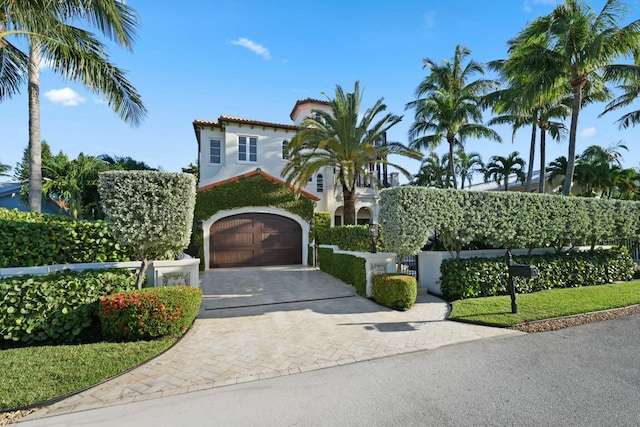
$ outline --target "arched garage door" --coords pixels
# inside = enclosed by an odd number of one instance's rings
[[[275,265],[302,264],[302,233],[300,225],[292,219],[272,214],[256,213],[246,213],[223,218],[212,225],[210,232],[210,268],[225,267]]]

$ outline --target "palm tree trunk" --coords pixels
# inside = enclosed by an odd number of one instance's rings
[[[540,132],[540,174],[538,186],[538,194],[545,194],[546,178],[546,164],[545,166],[546,158],[546,129],[541,127]]]
[[[535,156],[535,151],[536,139],[537,127],[535,123],[532,125],[532,129],[530,145],[529,160],[528,170],[524,190],[526,193],[530,192]]]
[[[449,172],[451,176],[451,178],[453,182],[453,188],[457,190],[457,178],[455,173],[454,160],[454,148],[455,142],[452,138],[449,142]]]
[[[576,136],[577,130],[578,118],[581,106],[581,92],[582,86],[579,82],[573,85],[573,95],[572,112],[569,137],[569,145],[567,161],[567,169],[563,189],[563,195],[570,195],[573,184],[573,177],[575,169]]]
[[[344,204],[343,208],[344,214],[344,225],[356,225],[355,195],[355,188],[350,189],[345,185],[343,183],[343,198]]]
[[[35,212],[41,212],[42,196],[41,144],[40,127],[39,79],[40,46],[38,41],[31,39],[29,55],[28,86],[29,116],[29,210]]]

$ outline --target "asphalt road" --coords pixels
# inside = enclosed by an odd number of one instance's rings
[[[154,400],[20,423],[26,426],[342,426],[640,426],[640,314],[556,331],[500,339],[489,339],[333,368]]]

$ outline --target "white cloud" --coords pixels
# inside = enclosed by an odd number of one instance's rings
[[[239,38],[239,39],[231,42],[231,44],[240,46],[244,47],[248,49],[267,60],[271,59],[271,57],[268,49],[263,46],[245,38]]]
[[[50,101],[55,103],[59,103],[65,106],[76,106],[86,101],[86,98],[80,96],[77,92],[72,89],[67,87],[62,89],[55,89],[48,91],[44,93],[44,97]]]
[[[585,129],[581,132],[581,136],[586,138],[590,138],[595,136],[597,133],[597,131],[595,127],[592,127]]]
[[[426,27],[426,28],[430,30],[435,28],[436,27],[437,19],[437,11],[433,10],[431,11],[427,11],[424,15],[424,23]]]

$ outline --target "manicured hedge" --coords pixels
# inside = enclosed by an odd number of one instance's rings
[[[380,219],[384,240],[389,250],[403,254],[417,253],[425,244],[430,234],[435,230],[448,250],[455,256],[467,245],[474,241],[484,247],[505,248],[559,247],[575,244],[595,244],[600,241],[628,238],[637,239],[640,235],[640,202],[617,200],[559,196],[513,192],[478,192],[463,190],[446,190],[409,186],[381,190],[381,204]]]
[[[358,295],[366,297],[366,260],[349,254],[335,254],[331,248],[318,248],[318,256],[319,266],[321,270],[355,287],[356,292]]]
[[[171,287],[149,288],[133,291],[121,292],[101,298],[99,313],[102,330],[105,335],[116,340],[139,340],[150,339],[168,336],[179,336],[185,333],[194,321],[198,313],[202,298],[202,291],[198,288],[183,286]]]
[[[580,252],[573,251],[554,254],[514,257],[514,263],[536,265],[539,271],[539,277],[532,280],[515,278],[517,293],[527,293],[554,288],[564,288],[602,284],[620,280],[630,280],[634,274],[633,262],[626,248]],[[507,269],[504,257],[498,258],[444,259],[441,265],[441,288],[444,297],[451,300],[509,294]]]
[[[113,261],[130,261],[133,254],[131,248],[125,248],[116,243],[105,221],[97,221],[93,222],[76,220],[60,215],[52,215],[14,210],[0,209],[0,264],[0,268],[34,266],[73,263],[83,263]]]
[[[369,226],[365,225],[350,225],[348,226],[340,226],[328,228],[322,231],[322,235],[318,236],[320,244],[337,245],[341,250],[361,252],[371,252],[372,246],[372,241]],[[379,233],[376,243],[377,251],[381,252],[384,251],[384,245]]]
[[[417,296],[417,283],[415,278],[411,276],[390,273],[388,274],[374,275],[372,278],[372,296],[375,301],[384,306],[398,310],[405,310],[411,308],[415,303]]]
[[[315,225],[315,235],[309,239],[310,242],[314,240],[314,238],[318,240],[318,244],[325,244],[327,231],[331,228],[331,214],[328,212],[314,212],[313,217]]]
[[[22,276],[0,279],[0,339],[10,341],[20,341],[27,344],[40,342],[59,343],[71,343],[87,328],[93,325],[97,318],[97,302],[100,297],[123,290],[135,288],[136,272],[127,270],[89,270],[82,272],[70,272],[58,273],[42,276]]]

